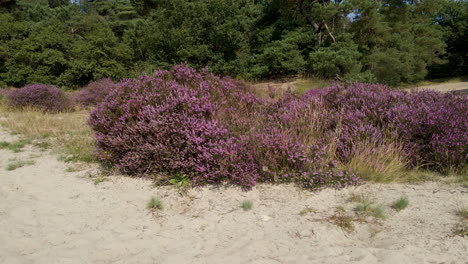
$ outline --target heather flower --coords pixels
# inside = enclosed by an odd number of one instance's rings
[[[391,89],[382,85],[356,83],[346,87],[339,84],[334,84],[328,88],[328,92],[323,96],[326,107],[330,110],[340,114],[341,120],[338,144],[336,153],[343,162],[353,157],[356,142],[365,141],[376,145],[385,144],[385,138],[390,135],[403,144],[407,156],[414,166],[428,166],[440,170],[451,166],[460,167],[465,165],[468,157],[468,99],[465,95],[449,94],[432,91],[424,91],[409,93]]]
[[[91,113],[89,123],[96,132],[97,152],[101,161],[116,167],[125,173],[132,175],[160,174],[158,175],[181,173],[188,175],[193,185],[197,186],[225,181],[241,186],[247,189],[262,181],[279,182],[296,182],[308,188],[316,188],[324,186],[342,187],[359,183],[353,174],[340,172],[336,167],[329,166],[329,161],[325,158],[326,140],[319,142],[312,140],[308,132],[312,127],[320,133],[329,129],[330,113],[321,111],[320,99],[315,98],[305,99],[291,95],[276,103],[268,103],[256,97],[245,83],[229,78],[221,78],[213,75],[206,70],[197,71],[184,65],[177,65],[170,71],[157,71],[151,76],[143,75],[135,79],[124,80],[111,90],[108,95]],[[314,118],[319,118],[324,123],[318,122]]]

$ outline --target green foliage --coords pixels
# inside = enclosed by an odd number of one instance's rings
[[[355,211],[366,216],[371,216],[375,218],[385,218],[384,209],[379,206],[374,205],[373,201],[366,201],[362,203],[357,205],[354,209],[355,209]]]
[[[410,1],[397,0],[301,1],[279,0],[257,1],[233,0],[192,0],[80,0],[77,5],[64,0],[0,0],[0,85],[19,87],[35,82],[57,85],[66,88],[75,88],[101,78],[121,79],[140,75],[142,71],[149,72],[184,62],[196,68],[208,67],[215,73],[250,79],[259,79],[305,73],[327,78],[348,81],[381,82],[392,85],[417,82],[427,76],[438,77],[468,74],[468,65],[466,57],[466,40],[468,36],[468,2],[452,0]]]
[[[262,53],[258,55],[255,60],[255,64],[252,70],[253,77],[265,77],[273,75],[280,75],[300,73],[305,71],[306,62],[299,47],[302,44],[309,38],[307,33],[302,31],[293,31],[295,32],[290,32],[284,35],[283,39],[274,41],[266,45]]]
[[[336,76],[342,76],[348,74],[359,74],[361,68],[360,59],[362,56],[358,50],[358,46],[351,40],[346,40],[333,43],[327,47],[320,47],[309,55],[310,64],[313,72],[326,78],[333,78]]]
[[[13,142],[10,142],[0,141],[0,149],[8,149],[16,153],[21,152],[24,146],[25,146],[31,143],[31,140],[29,139],[25,139],[17,141]]]
[[[158,210],[162,210],[164,207],[162,200],[156,197],[152,197],[148,203],[147,206],[148,209],[152,211]]]
[[[96,177],[93,181],[94,185],[97,185],[105,181],[106,179],[105,177],[99,176],[101,177]]]
[[[404,209],[409,205],[409,201],[408,198],[404,197],[401,197],[401,198],[392,203],[391,207],[396,210],[399,211],[403,210]]]
[[[246,201],[243,201],[240,207],[245,211],[251,210],[253,207],[253,202],[249,200],[244,200]]]
[[[8,171],[12,171],[25,166],[30,165],[34,165],[35,163],[35,161],[29,160],[26,161],[22,160],[15,160],[9,163],[8,164],[5,169]]]
[[[169,178],[169,183],[173,185],[180,190],[180,191],[184,193],[187,192],[190,187],[190,179],[187,175],[179,173],[178,172],[175,176],[170,179]]]

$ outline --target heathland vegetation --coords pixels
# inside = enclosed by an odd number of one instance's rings
[[[466,75],[467,3],[458,1],[383,1],[361,0],[339,1],[229,1],[223,0],[159,1],[52,1],[2,0],[0,12],[0,85],[8,89],[0,89],[1,124],[41,147],[57,149],[66,161],[100,162],[105,168],[112,168],[129,175],[152,177],[159,184],[172,184],[181,188],[226,182],[249,189],[260,182],[295,183],[307,189],[327,187],[341,188],[359,184],[366,180],[384,182],[416,180],[428,175],[462,175],[457,179],[466,180],[468,149],[468,98],[465,94],[399,90],[391,86],[419,81],[428,76]],[[326,88],[299,87],[298,91],[279,91],[272,86],[262,92],[241,79],[256,80],[297,74],[322,78]],[[9,142],[3,148],[14,148]]]
[[[302,95],[293,91],[277,96],[273,90],[266,96],[259,96],[256,90],[244,82],[227,77],[219,77],[206,69],[199,71],[181,63],[169,71],[164,70],[115,83],[109,80],[102,80],[90,84],[77,93],[65,94],[55,87],[46,85],[28,85],[22,88],[4,91],[3,111],[9,116],[2,123],[14,131],[40,139],[50,137],[57,138],[63,152],[69,160],[100,161],[104,166],[131,175],[152,177],[158,184],[171,184],[187,187],[226,182],[250,189],[259,182],[284,183],[293,182],[307,189],[327,187],[341,188],[359,184],[366,180],[381,182],[407,181],[420,179],[429,171],[443,175],[454,174],[461,175],[458,180],[466,181],[468,146],[468,97],[464,94],[423,91],[410,92],[392,89],[384,85],[359,83],[347,84],[333,83],[327,88],[309,90]],[[85,124],[86,110],[72,111],[92,106],[88,122],[90,129]],[[72,125],[68,124],[74,117],[82,117]],[[31,127],[32,122],[41,123]]]

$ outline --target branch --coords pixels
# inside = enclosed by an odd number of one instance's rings
[[[306,0],[302,0],[300,1],[299,2],[299,7],[301,15],[306,19],[309,24],[313,26],[316,32],[318,32],[321,30],[321,26],[323,25],[319,25],[312,20],[307,14],[305,9],[303,5],[305,1]],[[311,3],[314,4],[319,0],[315,0]]]
[[[336,41],[336,39],[329,29],[327,24],[325,23],[323,23],[324,26],[328,33],[328,35],[332,38],[332,42],[335,43]]]

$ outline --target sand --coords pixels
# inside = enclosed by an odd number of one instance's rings
[[[424,86],[417,87],[411,89],[422,90],[434,90],[442,92],[456,91],[463,92],[468,92],[468,82],[466,81],[462,81],[458,82],[451,82],[436,84]]]
[[[369,184],[338,191],[329,189],[318,192],[305,191],[290,185],[259,185],[247,193],[235,187],[215,186],[194,190],[183,196],[173,187],[153,187],[150,180],[114,175],[96,186],[91,177],[100,172],[92,166],[76,172],[67,172],[70,165],[57,160],[55,155],[27,146],[23,152],[15,153],[0,149],[0,263],[10,264],[23,263],[225,263],[454,263],[468,263],[468,238],[452,235],[452,229],[461,219],[453,213],[456,209],[468,204],[468,187],[432,182],[420,184]],[[352,214],[353,203],[347,201],[351,193],[362,193],[373,197],[386,211],[386,219],[356,223],[355,231],[348,233],[327,220],[333,214],[336,206],[342,205]],[[161,197],[165,208],[160,212],[152,213],[145,207],[152,196]],[[402,196],[408,196],[410,204],[407,209],[397,212],[389,207],[389,203]],[[10,159],[34,160],[35,164],[9,171],[5,169]],[[246,199],[253,201],[253,210],[243,211],[239,205]],[[15,137],[0,129],[0,141],[14,141]],[[302,216],[298,213],[305,208],[314,208],[314,212]]]

